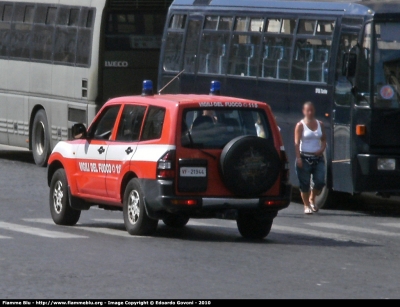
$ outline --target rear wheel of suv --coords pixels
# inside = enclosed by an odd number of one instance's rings
[[[158,220],[151,219],[147,214],[145,208],[143,194],[140,184],[137,178],[133,178],[135,179],[130,180],[125,190],[123,204],[123,214],[125,227],[129,234],[134,235],[149,235],[154,233],[156,229],[158,224]]]
[[[269,140],[253,136],[241,136],[230,141],[224,148],[221,155],[220,162],[221,170],[224,183],[231,192],[242,197],[249,197],[256,196],[269,190],[274,184],[278,178],[281,167],[281,161],[278,153]]]
[[[273,222],[273,217],[265,217],[259,216],[254,213],[239,213],[237,220],[238,229],[240,233],[244,238],[249,239],[262,239],[266,237],[269,233],[271,229]]]
[[[66,225],[71,226],[76,224],[80,218],[81,212],[80,210],[76,210],[71,208],[69,204],[68,184],[66,175],[64,169],[58,169],[54,174],[51,181],[50,188],[49,203],[50,201],[50,210],[52,218],[55,224],[62,225]]]
[[[178,215],[172,214],[163,219],[163,223],[168,226],[174,228],[181,228],[185,226],[188,223],[189,219],[190,218],[182,215]]]

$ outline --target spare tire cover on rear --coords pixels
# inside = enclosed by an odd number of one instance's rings
[[[267,139],[261,138],[254,136],[241,136],[229,142],[223,149],[220,159],[220,163],[223,181],[226,186],[230,191],[239,196],[246,197],[256,196],[269,190],[277,180],[281,167],[281,162],[278,154],[276,150]]]

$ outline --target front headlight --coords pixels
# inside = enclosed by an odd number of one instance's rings
[[[383,158],[379,158],[377,161],[377,169],[380,170],[387,170],[392,171],[396,169],[396,160],[394,159]]]

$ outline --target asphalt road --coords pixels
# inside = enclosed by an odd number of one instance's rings
[[[74,227],[62,227],[54,225],[50,216],[48,200],[49,189],[46,182],[46,169],[35,166],[29,152],[16,150],[2,146],[0,153],[0,299],[282,299],[339,299],[344,298],[359,299],[400,298],[400,209],[399,202],[368,197],[362,197],[338,204],[337,210],[323,210],[311,216],[304,216],[301,203],[294,202],[276,217],[270,234],[265,240],[258,242],[247,241],[241,238],[234,221],[220,220],[192,220],[184,230],[169,229],[160,221],[156,234],[151,237],[133,237],[128,235],[124,228],[121,212],[110,212],[94,209],[84,212],[78,225]]]

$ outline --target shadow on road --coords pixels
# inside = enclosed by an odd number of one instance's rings
[[[372,193],[363,193],[360,195],[352,195],[345,193],[335,193],[335,201],[333,205],[327,209],[321,209],[321,211],[332,210],[350,211],[373,216],[390,217],[400,217],[400,198],[398,197],[385,198],[379,197]],[[292,197],[292,201],[299,204],[303,204],[302,203],[298,190],[294,189]]]
[[[31,151],[13,150],[0,150],[0,159],[17,161],[32,164],[34,164],[33,156]]]
[[[178,229],[165,226],[160,220],[157,231],[150,237],[156,239],[179,240],[185,241],[217,243],[254,244],[259,246],[268,245],[289,245],[316,246],[349,247],[359,247],[374,246],[373,244],[360,242],[334,240],[330,238],[324,238],[312,236],[306,236],[299,234],[285,234],[277,232],[272,228],[271,232],[264,240],[251,240],[243,238],[235,228],[225,226],[205,225],[188,225],[183,228]],[[104,228],[121,231],[121,233],[127,233],[123,223],[102,223],[97,222],[93,223],[82,223],[80,226],[89,227],[94,229],[99,228]],[[78,225],[72,228],[80,229]],[[141,237],[143,239],[149,239],[146,237]]]

